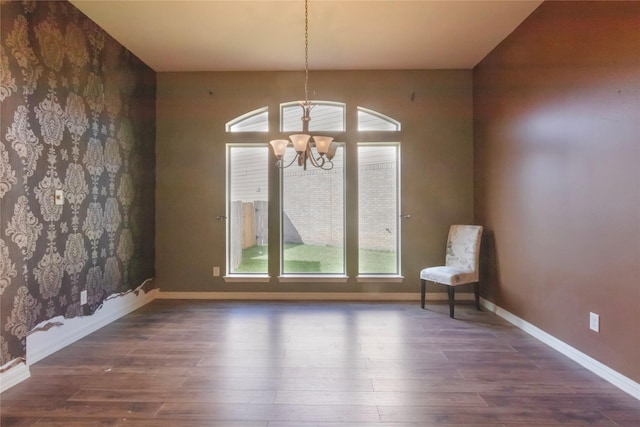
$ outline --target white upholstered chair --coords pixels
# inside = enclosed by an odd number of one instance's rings
[[[445,265],[427,268],[420,271],[421,287],[421,308],[425,308],[425,298],[426,280],[448,286],[449,315],[452,319],[454,315],[455,286],[473,283],[476,307],[480,311],[478,282],[479,278],[479,257],[480,245],[483,227],[472,225],[451,225],[447,241]]]

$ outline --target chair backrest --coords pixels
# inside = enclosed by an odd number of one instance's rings
[[[446,253],[446,266],[456,267],[468,271],[472,271],[478,274],[480,245],[483,228],[482,226],[468,225],[452,225],[449,232]]]

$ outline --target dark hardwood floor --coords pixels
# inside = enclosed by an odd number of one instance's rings
[[[0,395],[1,426],[129,427],[371,427],[462,426],[553,426],[561,425],[640,426],[640,402],[489,312],[477,312],[471,305],[457,304],[456,319],[449,319],[447,305],[430,303],[424,311],[416,303],[227,302],[158,300],[31,366],[31,378]]]

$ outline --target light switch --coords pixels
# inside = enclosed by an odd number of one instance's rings
[[[56,205],[63,205],[64,203],[64,194],[63,190],[55,190],[54,200]]]

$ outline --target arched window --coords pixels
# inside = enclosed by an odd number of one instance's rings
[[[311,101],[313,106],[310,114],[309,131],[341,132],[345,132],[345,104],[343,103],[324,101]],[[288,102],[280,105],[281,117],[281,132],[299,132],[303,129],[301,120],[302,114],[302,109],[299,102]]]
[[[237,132],[268,132],[268,107],[263,107],[242,115],[226,123],[226,132],[236,133]]]
[[[279,281],[323,280],[329,282],[347,280],[347,263],[364,281],[379,277],[385,281],[400,277],[400,224],[399,217],[400,195],[400,122],[379,112],[357,106],[357,130],[374,141],[357,141],[357,150],[347,150],[339,135],[332,170],[322,170],[310,167],[305,170],[296,163],[280,172],[279,182],[275,183],[280,189],[279,218],[268,218],[268,175],[269,163],[275,160],[267,145],[268,137],[261,139],[247,134],[247,142],[227,144],[227,254],[227,274],[232,281],[234,275],[246,280],[248,275],[268,280],[268,230],[280,230]],[[312,101],[308,133],[317,135],[325,132],[334,136],[346,133],[348,108],[345,103],[326,101]],[[233,119],[226,124],[227,132],[268,132],[268,108],[263,107]],[[303,112],[299,102],[280,103],[278,137],[303,131],[302,117]],[[349,205],[358,209],[358,222],[351,225],[358,228],[358,241],[348,243],[359,246],[358,259],[348,260],[346,252],[348,229],[346,210]],[[353,193],[347,202],[346,195],[346,168],[358,168],[357,200]],[[290,147],[285,154],[283,164],[288,164],[295,154]],[[353,158],[346,158],[347,151],[354,153]]]
[[[361,107],[357,107],[358,117],[358,131],[400,131],[401,127],[400,122],[378,112]]]

